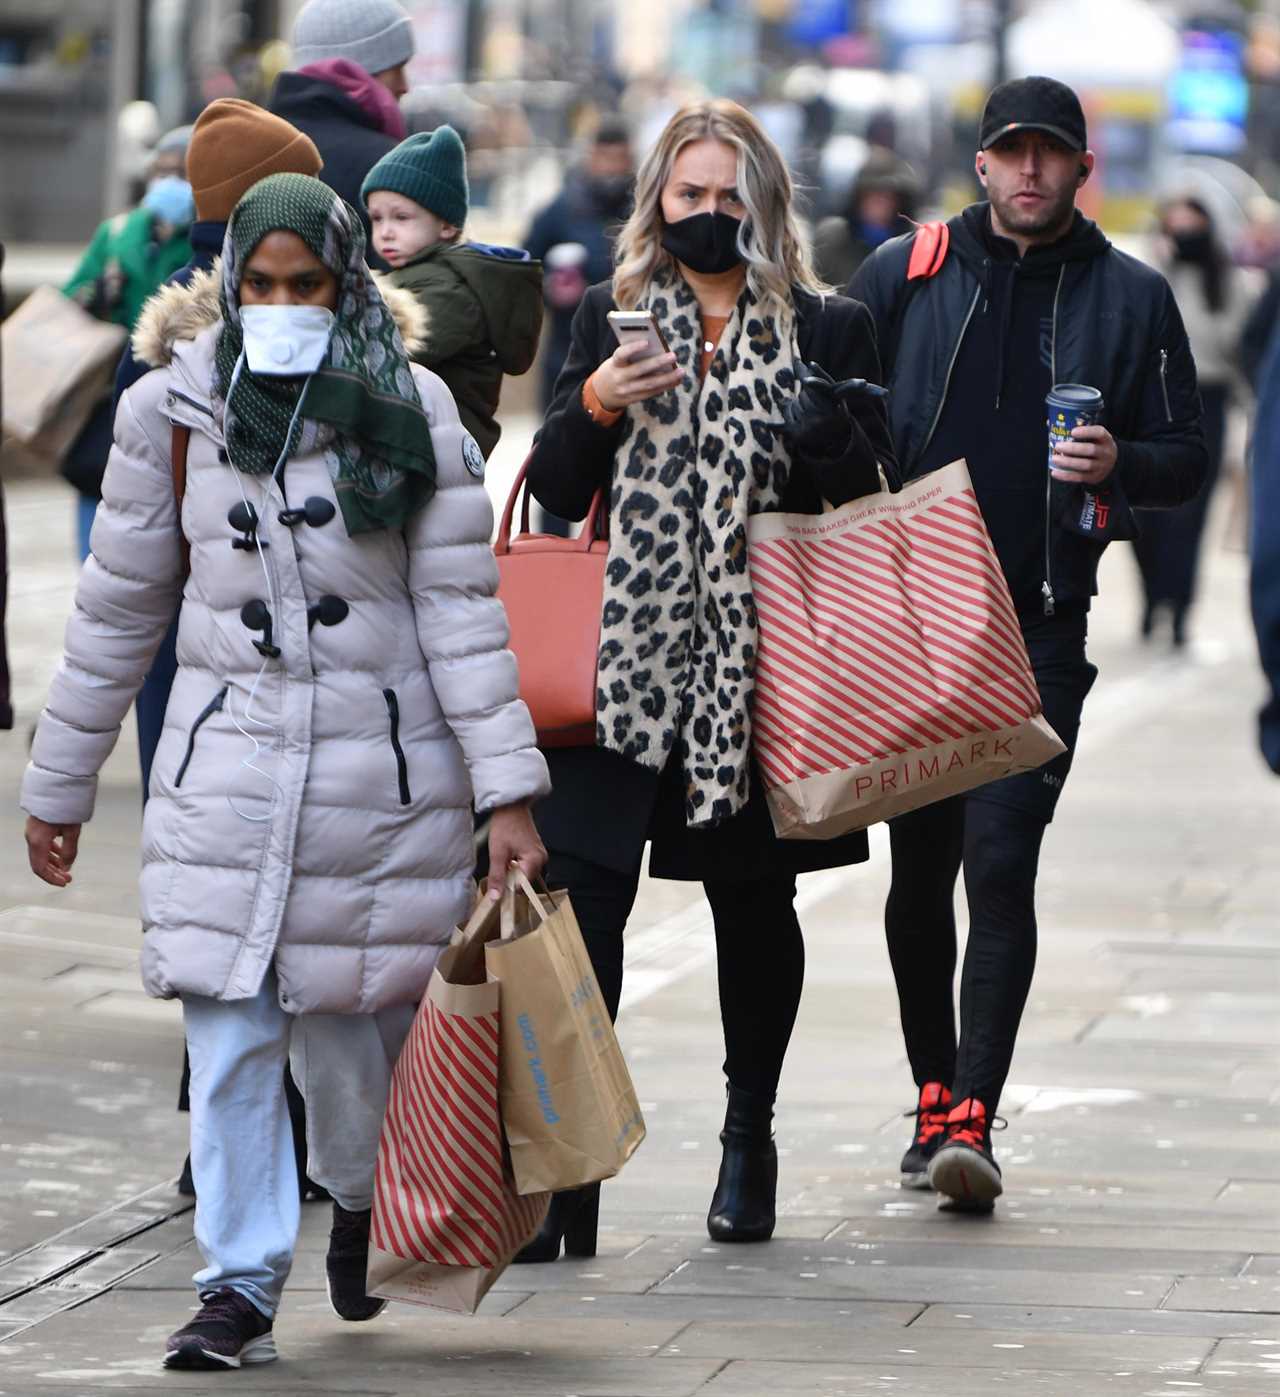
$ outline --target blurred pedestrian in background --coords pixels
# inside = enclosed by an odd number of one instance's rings
[[[487,460],[501,434],[496,417],[504,374],[524,374],[536,357],[542,320],[541,265],[522,250],[466,242],[463,231],[470,210],[466,158],[461,139],[448,124],[433,132],[412,135],[374,165],[360,190],[373,228],[373,248],[391,269],[387,282],[412,292],[425,313],[426,327],[413,359],[440,376],[452,394],[464,424]]]
[[[866,258],[885,241],[909,231],[909,223],[916,218],[921,191],[919,181],[910,165],[890,150],[873,146],[852,185],[844,212],[821,220],[814,235],[814,257],[819,274],[833,285],[845,287]]]
[[[518,690],[490,542],[493,509],[465,454],[465,435],[446,388],[405,356],[422,314],[406,293],[380,294],[364,262],[363,230],[354,212],[317,179],[279,173],[255,184],[233,211],[218,286],[177,289],[147,309],[136,347],[158,363],[121,401],[93,557],[82,573],[61,663],[37,731],[22,790],[31,869],[54,888],[70,883],[82,824],[92,817],[100,768],[182,594],[178,674],[144,817],[141,890],[144,986],[153,997],[180,998],[190,1052],[195,1232],[205,1263],[194,1279],[202,1307],[166,1343],[167,1368],[220,1370],[276,1358],[272,1324],[293,1259],[300,1211],[282,1069],[291,1056],[308,1101],[311,1169],[335,1199],[326,1265],[330,1304],[342,1320],[369,1321],[386,1304],[365,1293],[376,1150],[392,1069],[441,950],[474,904],[472,806],[490,813],[490,867],[538,876],[545,858],[527,804],[547,791],[547,769]],[[185,486],[179,499],[170,453],[186,431]]]
[[[570,350],[572,321],[589,287],[609,279],[613,270],[613,245],[630,208],[634,182],[634,162],[628,129],[618,121],[603,120],[593,134],[584,159],[569,171],[560,194],[535,217],[522,245],[544,265],[544,296],[550,312],[541,381],[543,411],[553,402],[555,384]]]
[[[185,264],[191,256],[190,228],[195,217],[194,199],[186,174],[186,155],[192,127],[185,126],[166,133],[156,147],[143,200],[138,208],[102,222],[63,291],[97,318],[132,329],[146,301],[169,276]],[[77,540],[81,560],[89,555],[89,538],[111,442],[114,396],[109,393],[95,410],[64,458],[60,469],[79,494],[77,510]]]
[[[0,730],[12,729],[14,722],[5,624],[7,608],[7,528],[4,510],[3,481],[0,481]],[[4,319],[6,312],[3,287],[4,245],[0,242],[0,322]]]
[[[863,832],[823,842],[783,841],[774,836],[750,742],[757,636],[745,553],[748,516],[773,509],[812,513],[880,489],[880,466],[894,467],[882,400],[859,394],[847,413],[832,395],[796,391],[806,362],[839,379],[879,380],[879,359],[868,311],[827,289],[812,271],[786,163],[754,117],[738,104],[718,99],[678,111],[639,169],[635,210],[620,234],[613,279],[589,289],[573,321],[572,344],[528,467],[530,488],[544,507],[567,519],[583,519],[598,488],[610,489],[611,533],[600,637],[597,745],[549,750],[554,792],[535,809],[555,882],[568,888],[607,1006],[616,1015],[623,986],[623,935],[635,900],[647,841],[651,876],[702,882],[714,918],[728,1093],[721,1168],[706,1222],[713,1240],[761,1241],[774,1231],[777,1160],[772,1133],[773,1105],[803,986],[805,943],[794,905],[797,873],[863,862],[868,848]],[[544,1230],[520,1260],[594,1254],[598,1186],[556,1196]],[[668,351],[645,358],[644,343],[620,347],[607,317],[612,309],[651,309]]]
[[[311,139],[284,120],[247,101],[228,97],[208,105],[193,126],[186,163],[197,217],[190,231],[192,258],[169,278],[167,285],[180,290],[200,281],[208,295],[216,294],[215,263],[222,252],[228,221],[241,196],[254,184],[271,173],[318,174],[322,166],[319,154]],[[149,793],[153,761],[161,736],[177,665],[176,647],[179,617],[175,614],[135,701],[144,806]],[[325,1193],[306,1177],[305,1104],[286,1067],[286,1092],[294,1136],[298,1186],[303,1198]],[[116,377],[115,400],[153,367],[127,346]],[[189,1111],[189,1063],[185,1054],[177,1109]],[[179,1174],[178,1190],[190,1196],[195,1192],[189,1155]]]
[[[1160,265],[1173,290],[1194,355],[1202,406],[1208,470],[1204,486],[1194,498],[1175,509],[1139,514],[1139,533],[1133,544],[1143,582],[1144,604],[1139,630],[1145,640],[1167,621],[1175,648],[1187,644],[1189,615],[1195,595],[1201,545],[1214,491],[1221,471],[1229,408],[1245,387],[1242,346],[1247,320],[1258,296],[1257,273],[1234,267],[1207,205],[1191,195],[1168,200],[1160,209]]]
[[[368,237],[369,226],[360,192],[363,178],[374,165],[409,133],[399,103],[408,90],[405,67],[415,53],[412,18],[396,0],[307,0],[296,17],[291,39],[295,69],[279,74],[269,101],[269,109],[311,137],[324,163],[321,178],[360,214]]]
[[[1256,380],[1258,401],[1251,466],[1252,501],[1251,518],[1251,605],[1260,658],[1269,691],[1259,717],[1259,736],[1262,753],[1273,771],[1280,775],[1280,330],[1274,324],[1270,343]]]

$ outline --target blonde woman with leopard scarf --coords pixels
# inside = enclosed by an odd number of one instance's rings
[[[600,485],[610,486],[610,549],[602,617],[596,745],[547,752],[555,789],[534,813],[550,855],[549,876],[569,889],[607,1001],[615,1014],[622,986],[623,931],[634,901],[647,840],[652,876],[703,881],[715,924],[729,1096],[722,1165],[707,1224],[716,1241],[763,1241],[773,1231],[777,1165],[771,1126],[773,1101],[802,989],[805,948],[793,905],[797,873],[865,861],[868,847],[862,833],[823,843],[783,843],[774,837],[751,754],[751,709],[756,631],[746,547],[746,518],[766,509],[811,512],[879,489],[880,467],[895,470],[886,417],[878,398],[838,397],[799,383],[810,371],[879,383],[879,361],[869,312],[818,282],[796,222],[790,176],[779,151],[750,113],[730,101],[687,106],[673,117],[638,173],[635,210],[619,236],[613,281],[590,289],[574,319],[572,345],[529,468],[532,493],[553,513],[580,521]],[[520,1259],[594,1254],[597,1190],[559,1195],[543,1232]],[[620,348],[605,317],[615,307],[653,309],[670,353],[639,360],[643,345]]]

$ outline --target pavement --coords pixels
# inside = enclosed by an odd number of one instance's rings
[[[0,1397],[177,1391],[480,1397],[817,1397],[1039,1394],[1057,1397],[1252,1397],[1275,1389],[1280,1370],[1280,1158],[1276,1131],[1280,868],[1273,851],[1280,787],[1256,756],[1254,714],[1262,691],[1246,617],[1245,561],[1233,543],[1239,524],[1223,496],[1190,654],[1135,641],[1138,606],[1131,557],[1109,553],[1090,649],[1103,674],[1089,701],[1080,753],[1042,862],[1040,960],[996,1139],[1007,1191],[989,1219],[939,1213],[931,1196],[898,1190],[897,1169],[913,1100],[879,922],[888,874],[884,834],[874,832],[872,863],[801,880],[809,979],[778,1105],[780,1225],[772,1243],[737,1247],[710,1244],[703,1222],[718,1163],[721,1049],[709,915],[695,886],[646,882],[628,934],[628,990],[619,1028],[648,1121],[649,1137],[622,1175],[604,1187],[599,1257],[507,1271],[474,1318],[394,1305],[373,1324],[345,1327],[329,1312],[322,1287],[327,1208],[306,1206],[296,1266],[276,1328],[282,1362],[232,1375],[164,1374],[163,1340],[192,1310],[192,1214],[171,1187],[185,1150],[185,1119],[173,1111],[182,1043],[177,1006],[146,1000],[137,985],[137,749],[128,729],[107,766],[72,888],[57,893],[29,875],[13,800],[0,820]],[[25,760],[26,735],[54,665],[73,583],[71,499],[58,482],[24,479],[8,488],[12,575],[10,637],[20,727],[0,737],[0,772],[12,793]],[[528,435],[513,429],[490,478],[501,494]]]

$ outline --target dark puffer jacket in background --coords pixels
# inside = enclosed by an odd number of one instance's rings
[[[324,165],[318,177],[338,194],[360,215],[368,238],[370,228],[360,192],[362,182],[374,164],[398,144],[396,140],[378,128],[377,119],[331,82],[297,72],[284,72],[277,79],[267,108],[309,136],[319,151]],[[384,264],[370,255],[370,264],[383,269]]]

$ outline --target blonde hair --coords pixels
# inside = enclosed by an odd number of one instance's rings
[[[634,210],[617,238],[612,292],[619,309],[636,309],[657,273],[675,271],[675,259],[660,246],[664,224],[660,201],[678,155],[687,145],[710,138],[734,149],[737,157],[737,192],[746,210],[739,242],[750,289],[766,314],[783,313],[792,307],[795,286],[820,296],[832,290],[818,278],[793,208],[793,184],[784,158],[757,119],[741,105],[724,98],[689,104],[675,113],[638,168]]]

